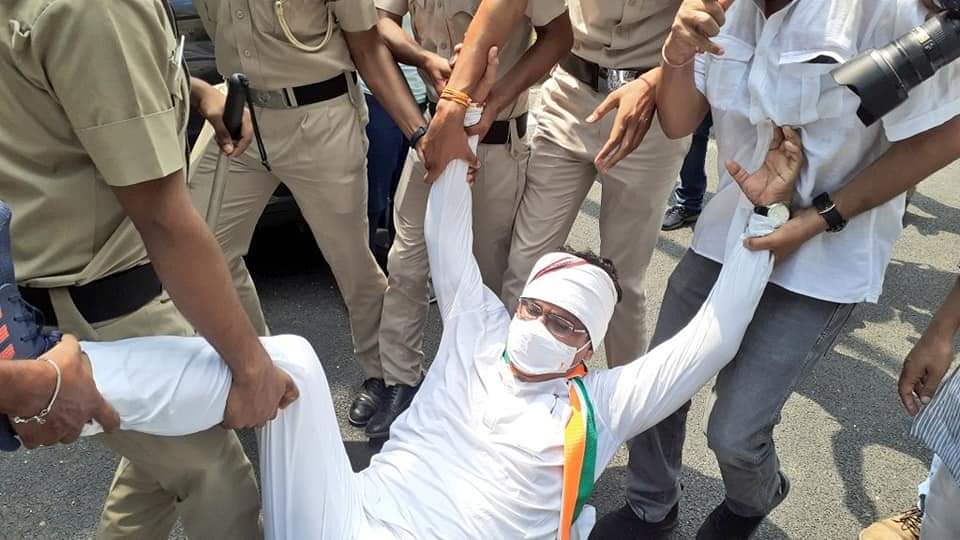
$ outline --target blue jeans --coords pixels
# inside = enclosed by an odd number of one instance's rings
[[[366,127],[366,132],[369,143],[367,158],[368,194],[368,213],[371,229],[374,231],[384,216],[390,201],[397,187],[409,147],[407,140],[400,129],[374,96],[367,94],[365,96],[369,112],[369,121]]]
[[[693,134],[690,148],[683,163],[680,174],[680,182],[674,193],[675,203],[689,210],[698,212],[702,209],[707,180],[705,169],[705,163],[708,143],[709,133],[713,123],[709,112]]]

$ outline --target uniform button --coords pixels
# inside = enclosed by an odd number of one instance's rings
[[[439,45],[439,49],[443,51],[447,50],[448,49],[448,45],[446,43],[442,43]]]
[[[246,57],[251,57],[252,55],[251,51],[247,49],[246,48],[243,52],[243,55]]]
[[[242,10],[238,10],[236,13],[237,20],[238,19],[243,19],[245,16],[245,12]]]

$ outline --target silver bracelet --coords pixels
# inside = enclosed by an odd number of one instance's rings
[[[46,418],[50,413],[57,399],[61,389],[62,379],[62,373],[60,367],[52,360],[48,358],[42,358],[56,369],[57,376],[56,385],[49,404],[36,415],[29,418],[25,418],[14,416],[10,419],[16,424],[26,424],[34,422],[41,425],[46,424]]]

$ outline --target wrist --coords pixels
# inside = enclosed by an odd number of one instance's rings
[[[245,385],[254,383],[263,379],[273,363],[264,349],[260,348],[255,354],[237,366],[230,366],[233,381],[237,384]]]
[[[19,381],[23,392],[16,401],[10,405],[9,416],[32,417],[48,406],[55,389],[57,380],[57,370],[46,361],[40,360],[30,360],[28,361],[17,361],[17,367],[20,371]]]
[[[680,69],[686,68],[692,64],[695,57],[695,52],[690,52],[686,54],[681,54],[682,51],[677,51],[675,46],[672,46],[672,36],[668,36],[668,38],[661,50],[661,60],[665,68]]]

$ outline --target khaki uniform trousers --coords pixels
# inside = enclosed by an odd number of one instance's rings
[[[387,385],[401,384],[414,385],[418,383],[423,371],[423,334],[428,311],[428,285],[429,265],[423,227],[430,186],[423,181],[425,170],[416,152],[410,150],[395,198],[394,216],[396,235],[388,257],[388,287],[385,295],[380,333],[380,348],[385,381]],[[500,290],[507,262],[515,217],[522,193],[529,152],[528,143],[517,135],[515,125],[511,120],[511,143],[499,145],[479,144],[477,154],[481,164],[473,190],[473,212],[474,250],[485,285],[495,292]]]
[[[599,213],[600,255],[611,259],[616,267],[624,296],[614,313],[605,341],[607,360],[611,367],[629,362],[643,354],[647,347],[644,277],[657,241],[667,201],[689,146],[689,139],[671,140],[664,135],[656,117],[640,146],[616,165],[608,174],[598,174],[593,161],[609,136],[615,114],[611,113],[595,124],[587,124],[584,120],[605,98],[558,66],[541,90],[542,109],[537,114],[538,126],[533,138],[525,188],[517,218],[502,295],[505,304],[512,311],[536,261],[543,255],[564,245],[582,204],[595,180],[599,180],[603,188]]]
[[[179,515],[188,536],[199,540],[216,538],[257,539],[262,537],[260,522],[260,499],[253,468],[234,432],[217,427],[200,433],[182,437],[162,437],[133,432],[122,432],[98,435],[99,439],[122,457],[103,510],[97,532],[98,539],[167,539]],[[49,289],[60,329],[83,340],[108,341],[151,335],[191,336],[196,334],[165,293],[133,313],[103,323],[89,324],[78,311],[66,289]]]
[[[386,280],[368,246],[366,157],[367,141],[364,129],[367,118],[366,106],[353,84],[352,92],[326,101],[291,109],[273,109],[257,108],[256,112],[272,171],[268,173],[261,164],[256,143],[252,144],[242,158],[231,160],[221,209],[214,233],[226,256],[233,281],[245,309],[262,336],[267,332],[256,289],[242,258],[247,253],[256,224],[270,198],[281,182],[289,188],[335,277],[348,311],[356,355],[367,377],[381,377],[378,344],[378,331]],[[206,126],[208,143],[196,163],[189,183],[195,205],[205,214],[210,196],[219,151]]]

